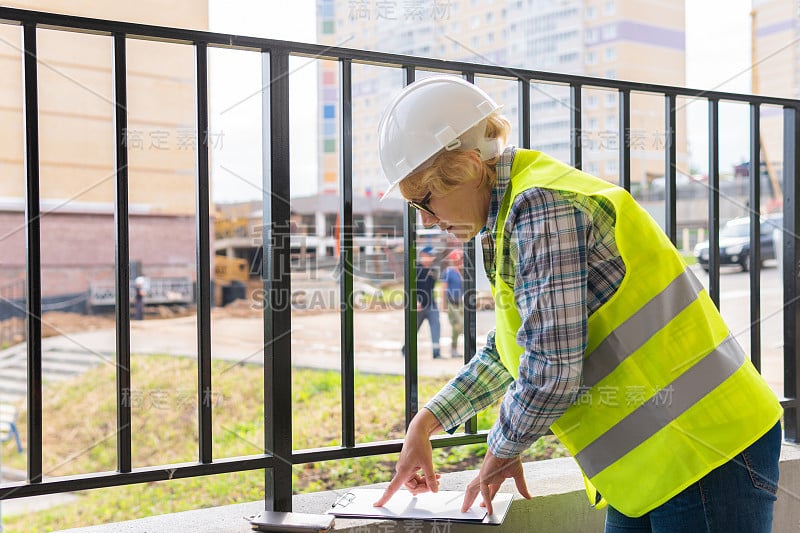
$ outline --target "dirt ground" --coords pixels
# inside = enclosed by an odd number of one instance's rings
[[[82,315],[74,313],[54,312],[48,312],[42,316],[42,334],[43,338],[78,332],[115,328],[115,314]],[[217,318],[257,318],[262,316],[263,311],[246,300],[237,300],[224,307],[217,307],[212,310],[212,317]],[[195,314],[195,309],[181,308],[172,308],[164,306],[147,310],[145,320],[155,320],[165,318],[176,318]],[[4,325],[7,321],[9,327],[13,326],[16,331],[14,340],[21,343],[24,339],[24,331],[25,325],[23,319],[11,319],[0,324]],[[310,311],[300,311],[307,315]]]

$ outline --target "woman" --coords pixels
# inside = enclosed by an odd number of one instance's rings
[[[465,241],[480,235],[487,275],[494,287],[497,323],[484,348],[411,420],[392,482],[376,505],[383,505],[402,485],[415,493],[438,490],[437,476],[432,463],[430,436],[441,429],[451,431],[502,396],[498,418],[488,434],[488,450],[478,476],[468,485],[462,508],[469,508],[479,494],[490,513],[492,498],[505,478],[513,478],[520,493],[529,499],[519,455],[550,428],[572,453],[584,473],[591,504],[601,507],[608,503],[606,532],[661,531],[770,531],[777,488],[781,405],[731,335],[705,290],[655,222],[623,189],[581,172],[539,152],[505,146],[510,124],[497,114],[499,107],[485,92],[457,78],[441,76],[410,84],[389,106],[380,125],[380,157],[389,182],[421,213],[423,225],[436,225]]]

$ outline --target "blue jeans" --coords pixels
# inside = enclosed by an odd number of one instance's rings
[[[779,471],[778,467],[781,444],[781,429],[780,422],[757,441],[730,461],[717,468],[664,504],[639,518],[630,518],[609,506],[606,518],[605,533],[710,533],[714,532],[735,533],[770,533],[772,528],[773,506],[776,499]]]
[[[418,332],[423,322],[427,319],[429,323],[433,348],[433,357],[437,359],[440,355],[440,323],[439,310],[434,306],[426,306],[417,311],[417,330]]]

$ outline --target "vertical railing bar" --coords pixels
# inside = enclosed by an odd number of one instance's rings
[[[521,77],[518,81],[518,113],[520,129],[519,136],[520,147],[530,149],[531,145],[531,85],[529,80]]]
[[[476,241],[473,239],[463,244],[463,288],[464,324],[463,334],[464,338],[464,364],[468,363],[477,352],[477,331],[476,318],[477,308],[476,269]],[[478,419],[476,414],[465,423],[465,432],[471,434],[478,432]]]
[[[719,202],[719,100],[712,97],[709,101],[708,119],[709,123],[709,172],[708,176],[709,194],[708,214],[709,260],[708,268],[709,282],[709,294],[716,307],[720,307],[719,240],[719,227],[720,223]]]
[[[198,454],[200,463],[211,463],[213,456],[212,419],[211,328],[211,284],[210,217],[209,209],[210,201],[209,164],[208,53],[207,43],[197,42],[195,46],[196,72],[197,179],[196,194],[196,210],[197,290],[197,339],[198,361],[198,429],[199,435]]]
[[[117,467],[119,472],[130,472],[132,468],[131,449],[131,422],[130,335],[130,282],[128,164],[127,137],[127,83],[126,60],[126,38],[124,34],[113,34],[113,47],[114,120],[115,134],[115,219],[116,331],[117,441]]]
[[[340,259],[341,349],[341,390],[342,412],[342,446],[347,447],[355,447],[355,392],[353,291],[353,176],[352,151],[352,61],[348,59],[340,59],[341,92],[340,97],[341,128],[340,145],[340,209],[339,218],[340,224],[339,239]]]
[[[676,186],[677,171],[676,158],[677,154],[676,149],[676,98],[674,94],[665,94],[665,231],[674,245],[677,241],[677,209],[676,205],[677,201]]]
[[[290,218],[289,77],[289,53],[284,49],[275,48],[262,53],[262,86],[269,89],[262,92],[262,124],[263,212],[262,247],[264,288],[268,301],[264,309],[264,380],[265,448],[276,458],[272,468],[265,471],[265,509],[276,511],[292,511],[292,472],[291,335],[291,312],[290,243],[289,222]]]
[[[38,113],[37,44],[36,25],[25,24],[23,28],[23,51],[24,93],[23,111],[25,134],[25,160],[26,190],[25,219],[27,253],[26,258],[27,292],[26,296],[27,356],[28,463],[28,483],[38,483],[42,482],[42,349],[41,326],[41,252],[39,142]]]
[[[761,348],[760,277],[761,271],[760,207],[761,203],[760,192],[760,108],[758,103],[750,103],[750,189],[749,194],[750,216],[750,270],[749,274],[750,288],[750,354],[751,362],[760,373],[761,370]]]
[[[418,411],[418,356],[416,326],[417,319],[416,302],[417,295],[416,276],[416,223],[417,217],[416,210],[407,205],[403,212],[404,232],[404,259],[405,269],[404,273],[405,333],[405,406],[406,428]],[[404,75],[404,85],[409,85],[415,81],[415,67],[406,65],[403,69]]]
[[[798,184],[800,177],[800,124],[800,109],[793,107],[784,107],[783,114],[784,139],[783,156],[784,165],[783,180],[783,240],[784,244],[783,275],[784,299],[783,305],[784,357],[784,397],[796,400],[800,389],[800,376],[797,371],[800,358],[800,293],[797,280],[800,275],[800,250],[797,237],[800,233],[800,211],[797,204],[797,196],[800,191]],[[791,407],[784,410],[784,439],[796,443],[800,440],[800,408]]]
[[[462,295],[463,299],[464,319],[463,335],[464,339],[464,350],[463,357],[466,365],[476,352],[477,339],[476,328],[476,254],[475,240],[472,240],[463,244],[463,260],[462,264],[463,280]],[[528,147],[530,140],[530,124],[526,128],[523,124],[525,119],[523,115],[520,128],[521,132],[520,138],[522,147]],[[465,432],[469,434],[478,433],[478,419],[476,414],[465,423]],[[474,72],[465,72],[463,76],[467,82],[475,83],[475,77]],[[525,144],[523,131],[528,131],[528,145]],[[524,97],[520,94],[520,108],[522,109]],[[530,110],[529,99],[528,105],[524,108]]]
[[[571,165],[576,168],[582,169],[582,116],[581,112],[582,100],[581,91],[582,89],[580,84],[574,83],[570,85],[570,130],[572,133],[570,141],[571,143]]]
[[[619,138],[619,185],[629,192],[631,189],[630,146],[631,109],[630,108],[630,90],[624,89],[620,89],[618,94],[619,100],[619,128],[618,132]]]

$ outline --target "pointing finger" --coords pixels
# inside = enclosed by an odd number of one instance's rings
[[[381,497],[377,501],[373,503],[373,506],[378,507],[385,505],[391,498],[400,488],[405,482],[405,481],[398,472],[393,478]]]
[[[467,512],[472,506],[479,492],[478,481],[477,477],[475,481],[474,479],[467,487],[461,509],[462,512]]]

